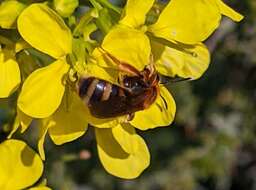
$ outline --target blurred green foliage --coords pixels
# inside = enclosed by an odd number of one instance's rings
[[[183,82],[170,84],[169,88],[176,100],[178,109],[175,122],[169,127],[147,131],[143,135],[151,152],[151,165],[138,179],[129,181],[116,178],[108,174],[100,165],[93,136],[93,131],[89,131],[83,138],[69,144],[59,147],[54,146],[48,138],[46,149],[48,157],[45,170],[49,185],[58,190],[190,190],[256,190],[256,184],[256,0],[236,0],[231,3],[234,8],[245,15],[244,21],[239,24],[233,24],[227,20],[224,20],[221,27],[207,42],[208,46],[212,52],[212,62],[206,74],[199,81]],[[0,123],[1,129],[0,138],[3,138],[8,131],[8,124],[12,123],[11,119],[14,113],[11,108],[16,108],[12,98],[8,100],[0,100]],[[33,143],[33,128],[28,135]],[[124,3],[117,0],[118,5]]]

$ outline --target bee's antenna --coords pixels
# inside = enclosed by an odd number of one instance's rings
[[[179,82],[188,81],[192,80],[192,78],[188,78],[174,77],[169,77],[161,75],[159,75],[160,80],[160,84],[164,84],[164,85],[166,84]]]

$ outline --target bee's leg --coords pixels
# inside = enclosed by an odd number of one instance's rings
[[[70,88],[72,91],[76,91],[76,87],[78,79],[78,75],[77,72],[72,69],[69,69],[68,73],[66,73],[62,79],[62,81],[63,85],[70,87]]]
[[[104,57],[114,63],[117,64],[119,70],[123,72],[128,73],[135,76],[139,76],[140,74],[140,72],[135,68],[128,63],[122,61],[118,59],[105,50],[101,47],[99,49],[102,53],[103,57]]]
[[[134,120],[133,119],[135,115],[135,113],[130,113],[129,115],[128,113],[127,120],[128,121]]]
[[[140,76],[141,73],[135,68],[129,64],[124,62],[120,62],[118,65],[118,69],[123,72],[126,73],[127,73],[133,76]]]
[[[165,99],[162,95],[160,95],[161,99],[162,99],[165,106],[165,109],[168,109],[168,105]]]
[[[118,79],[118,84],[122,87],[124,87],[123,81],[124,77],[121,72],[120,74],[119,72]]]

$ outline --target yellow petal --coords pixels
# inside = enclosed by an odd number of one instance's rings
[[[32,4],[24,10],[18,19],[18,28],[19,32],[24,39],[33,47],[55,58],[59,58],[64,56],[67,54],[71,53],[72,49],[72,37],[71,33],[69,29],[65,24],[61,17],[51,9],[44,4]]]
[[[37,187],[30,188],[27,190],[50,190],[52,189],[48,187],[44,187],[41,186]]]
[[[28,146],[24,142],[17,140],[7,140],[0,144],[0,188],[2,190],[14,190],[23,189],[35,183],[39,179],[42,174],[43,170],[43,164],[39,156]]]
[[[49,134],[51,138],[55,144],[60,145],[74,140],[82,136],[86,131],[88,126],[87,121],[85,107],[81,101],[78,96],[73,95],[73,96],[70,94],[71,97],[65,96],[61,105],[59,108],[53,115],[50,119],[49,125]]]
[[[22,112],[18,109],[17,112],[17,116],[20,122],[21,128],[21,133],[24,133],[27,129],[31,123],[33,119]]]
[[[11,52],[7,50],[6,50],[1,51],[0,49],[0,98],[5,98],[11,95],[18,87],[20,83],[21,78],[20,77],[20,73],[19,66]]]
[[[111,130],[112,129],[99,129],[95,128],[96,133],[97,145],[99,157],[105,169],[111,174],[118,177],[128,179],[133,179],[137,177],[142,173],[144,169],[148,167],[150,160],[150,155],[148,151],[147,146],[144,141],[141,137],[136,138],[137,142],[137,148],[136,152],[129,154],[125,152],[115,139]]]
[[[48,118],[46,119],[44,119],[40,121],[39,126],[39,134],[38,147],[38,151],[40,156],[42,160],[45,160],[45,155],[44,144],[47,132],[48,132],[49,128],[51,125],[48,124],[49,121]]]
[[[222,14],[230,18],[234,21],[239,22],[244,18],[242,15],[235,11],[224,3],[222,0],[216,0],[216,2],[218,5]]]
[[[218,6],[215,1],[206,0],[194,0],[192,4],[190,0],[172,0],[165,8],[160,15],[157,22],[149,27],[149,29],[155,36],[167,39],[168,40],[175,40],[187,44],[194,44],[203,41],[209,37],[212,33],[218,26],[221,18],[221,14]]]
[[[124,11],[124,16],[120,21],[119,23],[130,27],[135,28],[140,26],[144,24],[146,17],[146,15],[153,5],[154,1],[155,0],[128,0],[125,7]]]
[[[13,135],[19,128],[20,124],[20,122],[17,116],[16,117],[12,126],[12,129],[7,138],[10,139]]]
[[[118,143],[126,153],[131,154],[135,154],[138,148],[138,138],[140,138],[141,137],[137,135],[135,130],[131,125],[127,124],[121,124],[113,128],[112,129],[113,136]]]
[[[159,73],[166,76],[174,77],[178,71],[182,70],[184,65],[184,60],[182,54],[183,56],[182,50],[179,51],[175,49],[168,47],[160,43],[153,41],[151,42],[152,48],[152,52],[154,59],[156,68]]]
[[[145,66],[149,64],[150,58],[150,51],[151,53],[150,43],[148,37],[141,31],[135,29],[119,26],[117,26],[114,28],[108,33],[104,39],[102,44],[102,48],[123,63],[125,63],[129,64],[134,67],[139,71],[143,70]]]
[[[37,187],[30,188],[27,190],[50,190],[52,189],[48,187],[44,187],[41,186]]]
[[[26,80],[23,85],[22,90],[18,99],[18,105],[19,109],[27,115],[36,118],[45,118],[49,116],[55,112],[61,103],[62,97],[64,93],[65,87],[63,84],[63,75],[68,72],[69,66],[64,60],[58,60],[48,66],[39,69],[33,72]]]
[[[151,105],[148,109],[141,111],[135,113],[135,117],[134,118],[130,123],[137,128],[141,130],[146,130],[158,127],[162,127],[170,125],[173,121],[175,116],[176,109],[176,105],[174,100],[169,91],[164,87],[160,87],[160,95],[157,99],[155,103]]]
[[[112,128],[117,126],[120,122],[119,123],[118,119],[99,119],[94,117],[94,118],[90,120],[90,124],[94,126],[94,127],[101,128]]]
[[[181,50],[177,50],[173,48],[168,47],[158,43],[154,43],[152,46],[152,51],[155,59],[156,67],[157,71],[163,75],[172,77],[177,76],[184,78],[198,79],[198,78],[202,76],[207,69],[210,63],[210,54],[207,48],[204,44],[200,43],[196,45],[189,48],[186,47],[181,45]],[[181,51],[183,47],[184,51]]]
[[[13,134],[17,131],[20,126],[21,128],[21,133],[24,133],[27,129],[31,123],[32,122],[32,118],[28,116],[18,109],[17,111],[17,115],[14,122],[12,130],[8,136],[8,138],[11,138]]]
[[[27,42],[22,39],[18,40],[15,44],[15,53],[17,53],[25,49],[30,48],[32,47],[27,43]]]
[[[25,5],[15,0],[11,0],[9,1],[5,1],[1,3],[0,8],[0,27],[7,29],[15,28],[16,26],[16,20],[17,18],[25,7]]]

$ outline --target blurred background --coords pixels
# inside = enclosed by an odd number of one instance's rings
[[[122,180],[108,174],[101,165],[98,158],[93,131],[89,130],[85,136],[74,142],[61,146],[55,146],[48,138],[46,148],[47,158],[45,172],[49,186],[56,190],[189,190],[256,190],[256,0],[230,0],[226,3],[245,15],[245,19],[239,24],[234,23],[227,19],[223,19],[220,29],[206,42],[212,54],[212,59],[210,67],[202,78],[196,81],[173,83],[168,86],[177,103],[177,113],[175,121],[171,126],[141,133],[148,145],[151,155],[151,164],[139,178],[134,180]],[[6,134],[5,129],[12,120],[13,110],[16,102],[12,98],[8,100],[0,99],[0,138],[4,138]],[[26,133],[32,142],[34,132]],[[122,0],[116,0],[116,4],[123,4]]]

